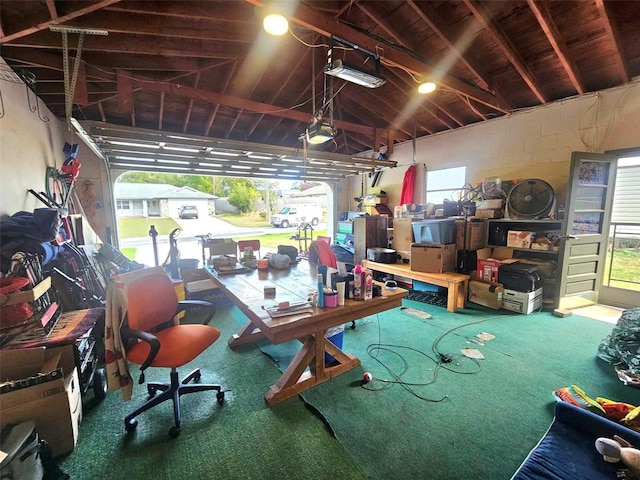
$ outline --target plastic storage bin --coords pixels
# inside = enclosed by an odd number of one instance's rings
[[[431,220],[425,220],[413,222],[412,224],[414,239],[415,243],[450,244],[455,242],[455,219],[435,219]]]

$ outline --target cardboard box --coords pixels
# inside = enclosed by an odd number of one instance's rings
[[[205,269],[195,269],[182,271],[186,299],[191,300],[200,300],[212,303],[215,307],[219,307],[231,305],[232,303],[224,294],[222,290],[218,287],[208,274]],[[190,313],[196,313],[204,308],[197,306],[191,307],[187,310]]]
[[[507,236],[507,247],[516,248],[531,248],[531,244],[535,236],[535,232],[527,231],[517,231],[509,230]]]
[[[476,217],[480,218],[493,219],[497,219],[502,218],[503,212],[501,208],[485,209],[478,209],[477,207],[475,214]]]
[[[465,235],[464,220],[456,220],[455,225],[455,238],[456,248],[459,250],[477,250],[485,247],[486,241],[486,229],[487,221],[482,219],[474,219],[466,222],[466,238]]]
[[[411,253],[410,270],[415,271],[429,273],[441,273],[455,270],[456,251],[456,247],[454,243],[448,244],[434,244],[414,243],[411,247]]]
[[[413,232],[412,225],[413,219],[407,218],[395,218],[393,224],[393,233],[392,248],[398,251],[408,252],[411,248],[411,244],[413,243]]]
[[[504,290],[503,301],[503,309],[527,315],[540,308],[543,298],[543,289],[539,288],[533,292],[523,292],[507,289]]]
[[[506,247],[497,247],[493,248],[484,248],[476,251],[477,261],[477,278],[483,281],[493,283],[498,283],[498,273],[500,265],[504,264],[517,262],[519,260],[513,258],[513,250]]]
[[[497,310],[503,308],[503,304],[504,286],[498,283],[488,283],[475,280],[471,280],[469,283],[469,301],[478,304]]]
[[[31,420],[35,421],[37,431],[41,438],[45,439],[53,449],[53,457],[72,451],[77,443],[80,422],[82,418],[81,388],[74,358],[72,344],[67,346],[49,349],[41,348],[6,350],[0,350],[0,378],[2,385],[0,396],[0,428],[8,424]]]

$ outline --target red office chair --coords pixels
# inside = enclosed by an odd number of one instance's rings
[[[201,371],[196,369],[187,375],[181,382],[178,377],[177,369],[196,358],[219,338],[221,331],[208,325],[215,312],[213,305],[207,302],[190,300],[179,302],[171,280],[166,275],[158,274],[141,278],[131,283],[128,289],[128,301],[125,325],[121,329],[121,335],[126,348],[127,361],[141,365],[140,385],[145,381],[144,372],[148,367],[162,367],[171,369],[170,383],[147,383],[147,390],[151,398],[139,408],[125,418],[125,428],[129,433],[136,429],[138,422],[135,417],[144,412],[167,400],[173,400],[175,423],[169,431],[169,435],[174,438],[180,434],[180,395],[208,390],[217,390],[217,402],[222,405],[224,398],[224,393],[219,385],[205,384],[188,384],[191,380],[200,381]],[[191,305],[199,305],[208,308],[208,315],[203,324],[174,324],[174,316]],[[163,392],[155,397],[158,391]]]
[[[238,257],[240,260],[243,256],[245,248],[249,247],[253,249],[254,254],[256,258],[260,258],[260,240],[256,239],[252,240],[239,240],[237,243],[239,253]]]

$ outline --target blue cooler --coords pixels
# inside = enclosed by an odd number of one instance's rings
[[[337,347],[341,349],[343,345],[344,331],[344,323],[335,327],[329,328],[325,333],[325,338],[335,345]],[[330,356],[329,354],[325,353],[325,364],[329,364],[335,361],[334,357]]]

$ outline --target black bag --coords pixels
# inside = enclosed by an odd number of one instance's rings
[[[0,434],[0,449],[8,455],[0,463],[0,479],[5,480],[41,480],[44,476],[44,469],[41,458],[41,444],[35,431],[35,421],[26,421],[19,424],[11,424],[4,427]]]
[[[299,253],[297,248],[293,246],[285,245],[278,245],[277,249],[277,253],[279,254],[286,255],[290,258],[292,263],[298,262],[297,261],[298,253]]]
[[[39,437],[35,429],[35,421],[30,420],[17,424],[10,424],[3,427],[0,433],[0,450],[8,454],[0,463],[0,480],[66,480],[70,477],[58,468],[52,459],[52,450],[48,443]]]

